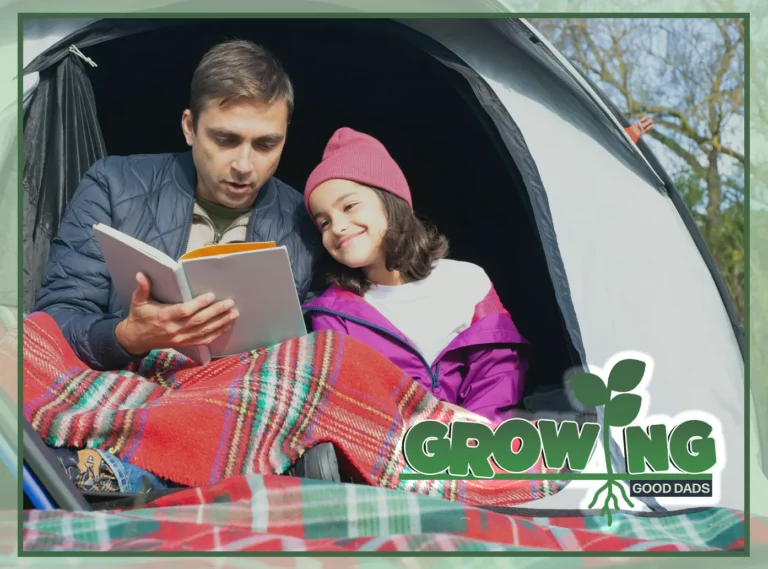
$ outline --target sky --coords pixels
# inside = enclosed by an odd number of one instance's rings
[[[697,68],[689,62],[700,62],[704,67],[709,59],[717,56],[712,42],[722,42],[722,37],[711,19],[676,19],[639,20],[622,19],[616,20],[619,25],[632,25],[635,29],[622,43],[622,49],[632,50],[632,56],[625,59],[632,62],[630,90],[636,93],[646,90],[651,100],[658,105],[681,109],[689,107],[685,98],[690,92],[691,82],[685,82],[679,76],[680,69]],[[744,114],[731,116],[721,137],[723,145],[743,154],[745,147]],[[645,140],[669,174],[673,176],[676,171],[691,169],[676,154],[647,134]],[[595,76],[589,74],[619,108],[625,108],[626,101],[616,90]],[[736,160],[723,155],[719,167],[721,174],[733,176],[739,173]],[[741,90],[744,84],[743,59],[741,69],[735,64],[733,77],[741,77]],[[658,126],[657,130],[682,141],[684,137]],[[682,64],[670,65],[668,58],[680,54]],[[699,164],[705,165],[704,153],[698,153]],[[608,52],[616,53],[615,47],[606,42]],[[722,92],[732,89],[735,85],[723,85]],[[598,43],[608,40],[597,35],[594,39]],[[708,87],[707,82],[697,81],[696,85]],[[614,65],[617,60],[606,60],[609,65]],[[566,47],[563,54],[570,58]],[[699,93],[699,98],[703,100],[703,93]],[[703,203],[697,210],[703,210]]]

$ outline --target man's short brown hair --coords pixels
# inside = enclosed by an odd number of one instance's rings
[[[287,104],[289,119],[293,112],[294,102],[294,93],[291,80],[279,61],[266,48],[246,40],[232,40],[215,45],[204,55],[193,74],[190,96],[190,109],[195,127],[201,111],[210,100],[220,99],[222,105],[233,100],[251,99],[270,105],[283,99]]]

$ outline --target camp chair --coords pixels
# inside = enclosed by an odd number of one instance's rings
[[[23,445],[22,485],[24,509],[33,509],[44,510],[61,509],[71,511],[88,511],[112,509],[131,509],[147,503],[161,496],[185,489],[183,488],[172,488],[142,493],[116,493],[80,491],[69,478],[51,450],[34,430],[26,419],[22,419]]]
[[[77,488],[67,475],[54,454],[26,419],[22,417],[22,452],[23,462],[21,466],[23,501],[23,509],[85,511],[119,508],[133,508],[153,500],[162,495],[183,489],[174,488],[139,494],[92,492],[84,492]],[[12,418],[18,415],[6,393],[0,390],[0,457],[5,466],[13,473],[18,475],[18,457],[12,442],[16,437],[16,429]]]
[[[22,419],[23,439],[23,455],[24,459],[22,468],[24,509],[32,508],[41,510],[62,509],[72,511],[87,511],[113,509],[128,509],[135,508],[150,502],[164,495],[186,489],[182,487],[157,490],[141,493],[122,493],[82,491],[76,487],[66,474],[52,451],[44,442],[26,419]],[[285,475],[341,482],[335,449],[332,443],[322,443],[308,450]],[[12,430],[3,422],[3,437],[7,440],[12,439]],[[12,458],[6,465],[14,471]],[[7,454],[3,448],[3,459]],[[8,404],[3,397],[3,404]]]
[[[23,419],[23,481],[24,509],[32,508],[41,510],[62,509],[72,511],[87,511],[111,509],[128,509],[138,507],[164,495],[187,489],[183,487],[158,490],[142,493],[122,493],[83,491],[77,488],[67,475],[50,448],[45,444],[26,419]],[[339,470],[334,446],[330,443],[321,443],[306,452],[286,474],[294,476],[340,482]],[[10,439],[4,428],[3,436]]]
[[[60,508],[70,510],[92,510],[85,498],[57,465],[52,453],[45,445],[26,420],[21,423],[23,428],[22,441],[24,461],[21,469],[24,504],[25,509],[29,507],[47,510]],[[13,441],[16,434],[11,418],[17,415],[7,395],[0,389],[0,453],[3,463],[10,471],[18,476],[18,455],[13,450]]]

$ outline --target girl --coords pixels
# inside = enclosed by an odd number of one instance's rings
[[[324,294],[304,306],[314,330],[328,329],[343,332],[378,350],[437,398],[498,424],[512,416],[512,408],[519,402],[528,365],[518,350],[527,343],[500,302],[486,273],[478,265],[447,259],[447,238],[424,226],[414,215],[409,187],[403,173],[382,144],[374,138],[346,127],[335,131],[326,148],[322,160],[309,177],[305,190],[305,205],[321,233],[323,244],[335,263],[329,275],[331,286]]]

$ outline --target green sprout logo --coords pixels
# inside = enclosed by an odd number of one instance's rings
[[[715,433],[712,425],[717,423],[715,418],[688,418],[669,428],[670,419],[646,426],[633,425],[642,410],[643,396],[632,392],[639,387],[646,373],[646,363],[636,358],[622,358],[611,367],[606,381],[594,372],[579,372],[572,377],[571,386],[578,403],[587,408],[604,408],[603,423],[578,423],[573,420],[558,422],[550,418],[533,421],[520,417],[511,418],[496,426],[470,420],[456,420],[447,424],[433,420],[423,420],[409,427],[403,439],[403,453],[409,472],[400,473],[399,480],[551,480],[603,481],[588,507],[592,510],[602,495],[604,500],[601,512],[610,527],[613,516],[612,508],[619,511],[622,499],[630,508],[635,507],[630,497],[662,497],[711,498],[713,494],[712,475],[709,471],[717,464],[719,432]],[[613,472],[610,449],[611,428],[622,428],[627,472]],[[601,431],[606,468],[606,473],[584,473],[598,442]],[[629,482],[629,495],[621,482]]]
[[[607,515],[609,527],[612,521],[612,515],[610,505],[612,500],[617,510],[621,507],[613,488],[617,488],[629,507],[634,506],[627,495],[623,485],[614,477],[610,455],[610,428],[614,427],[619,428],[628,426],[637,419],[641,408],[642,396],[630,392],[638,387],[644,375],[646,366],[644,362],[634,359],[625,359],[616,363],[610,371],[607,385],[599,375],[587,372],[576,375],[573,380],[574,395],[583,406],[596,408],[604,407],[603,435],[603,444],[606,468],[606,483],[597,490],[588,508],[593,509],[601,493],[605,492],[605,501],[600,513]],[[612,393],[619,393],[612,397]]]

